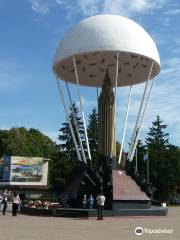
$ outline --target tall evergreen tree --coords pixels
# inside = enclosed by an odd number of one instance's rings
[[[149,156],[149,164],[150,180],[152,183],[157,189],[157,197],[162,199],[166,199],[168,196],[167,197],[168,192],[167,187],[167,183],[165,180],[165,176],[164,176],[167,163],[167,155],[169,147],[169,140],[168,138],[169,134],[164,132],[167,127],[167,125],[163,124],[162,121],[158,115],[156,119],[154,122],[153,122],[147,137],[146,140]]]
[[[152,126],[149,131],[148,136],[146,139],[146,144],[147,142],[148,147],[155,147],[160,149],[164,149],[168,146],[169,142],[168,135],[169,137],[169,133],[164,133],[164,131],[167,127],[167,125],[161,123],[164,122],[161,120],[159,114],[156,119],[152,124]]]
[[[77,155],[74,143],[71,132],[69,127],[69,123],[64,121],[63,126],[59,131],[60,133],[58,139],[60,140],[60,144],[58,146],[61,152],[63,152],[68,160],[71,161],[72,165],[75,165],[76,163]],[[83,123],[80,118],[78,113],[78,109],[75,104],[76,103],[73,103],[73,107],[75,115],[77,122],[79,132],[81,140],[83,143],[84,144],[85,139]],[[70,113],[69,117],[74,131],[77,142],[79,148],[80,150],[80,146],[79,143],[76,129],[73,116],[72,110],[70,107]]]
[[[136,153],[133,160],[135,163],[135,158],[137,157],[137,171],[139,175],[140,175],[146,176],[147,174],[147,170],[146,172],[147,168],[145,160],[144,162],[144,157],[146,153],[146,148],[144,144],[143,145],[142,140],[139,139],[138,141]],[[137,153],[137,156],[136,155]]]
[[[64,152],[57,151],[53,156],[51,162],[50,160],[49,169],[49,181],[50,187],[54,190],[58,192],[61,192],[67,184],[70,174],[71,176],[72,166],[70,160],[69,161],[63,153]]]
[[[169,145],[169,150],[168,148],[166,160],[163,167],[164,167],[163,178],[164,176],[164,181],[166,184],[167,188],[166,188],[169,194],[171,194],[177,190],[177,186],[180,186],[180,152],[179,148],[173,145]]]
[[[89,143],[91,154],[93,162],[96,162],[98,149],[98,114],[96,109],[95,107],[92,111],[91,115],[90,113],[89,115],[88,128],[87,128]]]
[[[72,177],[73,171],[75,168],[80,163],[76,160],[78,159],[74,143],[68,122],[64,122],[62,128],[59,130],[59,134],[58,139],[60,140],[60,144],[58,146],[59,152],[55,155],[54,156],[51,166],[50,182],[53,189],[57,191],[61,191],[63,190],[65,186],[67,186],[69,181],[71,181]],[[77,106],[73,102],[73,107],[77,123],[80,136],[81,139],[84,147],[85,144],[85,137],[83,123],[81,120]],[[69,116],[74,132],[80,152],[81,154],[81,150],[75,125],[72,109],[70,107],[70,112]],[[84,149],[85,151],[85,146]],[[86,155],[86,150],[85,153]]]

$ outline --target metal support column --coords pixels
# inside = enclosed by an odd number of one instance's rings
[[[87,131],[86,127],[85,118],[82,105],[81,94],[80,96],[79,82],[77,68],[75,58],[73,55],[73,61],[75,72],[75,76],[77,85],[77,89],[79,101],[80,103],[81,115],[83,123],[85,134],[85,138],[87,147],[88,155],[89,160],[91,160],[91,156],[89,144],[88,139]]]
[[[127,122],[129,110],[131,100],[132,86],[131,84],[129,93],[128,102],[127,108],[124,124],[124,126],[122,138],[120,151],[118,163],[119,165],[121,162],[122,154],[124,143],[126,130],[127,124]]]
[[[56,76],[57,87],[58,85],[58,90],[63,106],[65,112],[66,118],[68,122],[70,130],[75,146],[76,151],[79,161],[82,161],[81,157],[77,143],[76,139],[72,125],[71,121],[69,117],[68,111],[66,106],[63,94],[60,84],[60,83],[57,77]]]
[[[85,154],[82,142],[79,131],[78,126],[77,120],[75,114],[73,106],[73,104],[69,88],[68,84],[66,81],[66,86],[68,94],[69,100],[71,107],[73,116],[74,122],[75,125],[78,138],[81,150],[83,159],[84,162],[87,163]]]

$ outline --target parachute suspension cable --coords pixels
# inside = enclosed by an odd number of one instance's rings
[[[130,102],[131,102],[132,84],[130,87],[128,100],[127,109],[125,117],[124,126],[122,138],[120,150],[118,164],[122,163],[121,162],[123,148],[124,144],[125,136],[127,125],[128,116],[129,112]]]
[[[99,89],[97,85],[96,91],[97,97],[96,95],[97,99],[97,114],[99,110]]]
[[[134,156],[135,150],[137,146],[138,141],[139,139],[140,131],[142,124],[145,114],[149,101],[152,90],[155,82],[155,78],[154,78],[151,85],[150,90],[148,95],[147,100],[145,104],[144,110],[141,118],[139,128],[138,126],[136,137],[134,141],[134,143],[130,157],[130,160],[131,162]]]
[[[96,89],[97,99],[97,110],[98,108],[98,102],[99,96],[99,92],[98,85]]]
[[[114,114],[112,128],[112,135],[111,150],[111,156],[110,156],[112,159],[113,151],[114,146],[113,146],[115,138],[115,130],[116,114],[116,104],[117,88],[118,75],[119,61],[119,52],[117,52],[116,61],[116,65],[115,80],[115,87],[114,94],[115,98],[114,105]]]
[[[59,81],[57,77],[56,76],[56,80],[58,89],[59,95],[61,99],[63,106],[65,112],[66,118],[68,122],[70,130],[72,136],[76,151],[78,158],[79,161],[83,161],[82,160],[79,149],[77,143],[76,139],[72,125],[71,120],[69,117],[68,110],[66,106],[64,98],[62,89]]]
[[[136,156],[135,154],[136,157],[135,162],[135,174],[139,173],[138,172],[138,164],[137,166],[138,162],[137,164],[138,159],[137,146],[135,152]]]
[[[89,160],[91,160],[91,156],[89,144],[88,139],[87,130],[86,126],[84,113],[83,110],[81,97],[80,92],[79,85],[79,81],[77,69],[75,58],[73,55],[73,63],[75,71],[75,77],[77,85],[77,89],[79,101],[80,103],[81,115],[83,123],[85,133],[85,137],[87,148],[88,156]]]
[[[82,157],[85,164],[87,164],[86,158],[82,142],[78,127],[78,125],[74,110],[72,99],[70,92],[70,91],[67,81],[66,82],[66,86],[68,94],[69,100],[71,106],[73,117],[74,122],[77,134],[77,135],[79,142],[82,154]]]
[[[150,78],[152,71],[154,63],[152,60],[152,63],[151,63],[147,78],[145,85],[144,91],[142,97],[140,105],[139,110],[136,121],[132,136],[131,140],[131,144],[130,144],[128,156],[127,158],[129,159],[131,154],[135,138],[136,138],[137,130],[140,119],[141,114],[144,102],[144,101],[146,94],[148,85],[148,81]]]

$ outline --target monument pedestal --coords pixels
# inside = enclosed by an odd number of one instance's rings
[[[113,210],[124,209],[147,209],[151,208],[151,199],[145,194],[131,177],[127,175],[125,171],[117,170],[112,170],[112,176],[113,196],[112,208]]]

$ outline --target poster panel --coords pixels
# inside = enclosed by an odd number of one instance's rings
[[[28,157],[8,156],[4,156],[0,161],[0,180],[1,184],[5,184],[5,183],[9,182],[10,185],[47,185],[48,167],[48,163],[49,159],[42,158],[38,157]]]
[[[43,179],[43,174],[46,175],[45,169],[44,168],[46,163],[43,158],[34,158],[16,157],[12,157],[11,164],[11,182],[21,183],[22,182],[29,183],[27,182],[36,183],[40,183],[44,180]],[[44,176],[44,177],[48,177],[46,176]]]
[[[11,170],[10,165],[11,167],[10,163],[11,159],[10,156],[5,156],[1,159],[0,160],[0,181],[5,182],[9,182],[10,180],[10,174]]]

